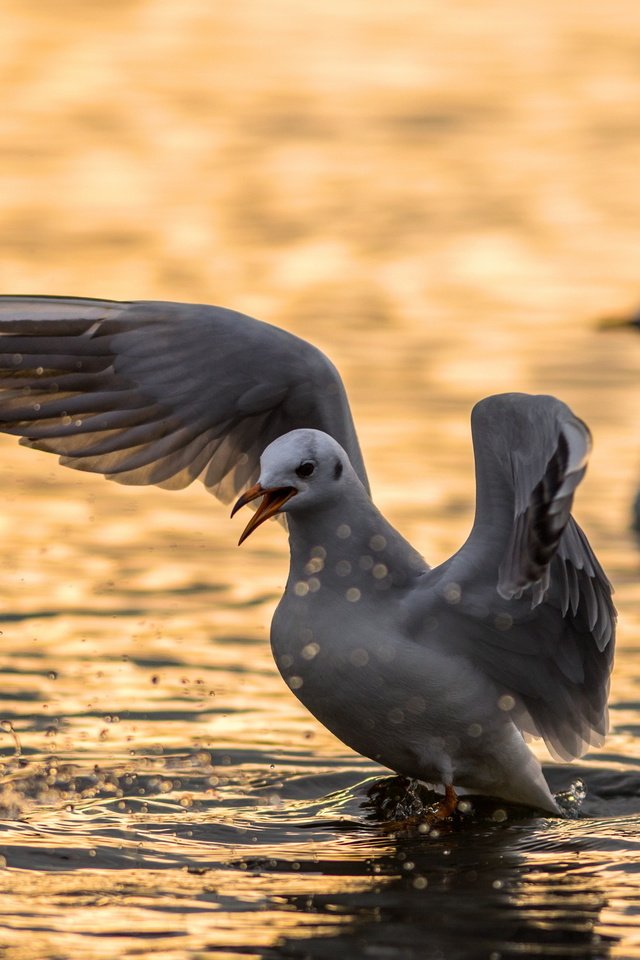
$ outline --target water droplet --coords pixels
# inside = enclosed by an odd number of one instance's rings
[[[369,654],[364,648],[356,648],[349,655],[350,662],[357,667],[364,667],[369,661]]]
[[[496,628],[502,631],[509,630],[513,625],[513,617],[509,614],[505,612],[496,615],[494,622]]]
[[[350,602],[358,602],[361,597],[361,593],[358,588],[352,587],[347,590],[345,595],[347,600]]]
[[[301,652],[302,656],[305,660],[313,660],[320,650],[320,645],[314,642],[311,642],[304,646]]]
[[[347,524],[342,524],[337,527],[336,533],[339,539],[346,539],[350,537],[351,533],[351,527]]]
[[[461,585],[456,582],[452,581],[445,586],[444,591],[444,595],[447,602],[451,604],[455,604],[459,603],[462,595]]]

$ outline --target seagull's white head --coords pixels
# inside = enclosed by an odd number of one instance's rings
[[[265,520],[279,513],[292,513],[336,499],[341,495],[344,483],[355,475],[346,453],[337,441],[324,432],[312,429],[298,429],[281,436],[269,445],[260,458],[260,474],[258,482],[241,496],[233,507],[232,516],[243,506],[259,497],[263,497],[261,504],[241,535],[240,544]]]

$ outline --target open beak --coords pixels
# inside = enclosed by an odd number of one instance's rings
[[[298,492],[296,488],[289,486],[268,490],[257,483],[242,494],[232,509],[231,518],[242,507],[261,496],[264,498],[253,516],[245,528],[238,542],[238,546],[263,522],[278,513],[285,503]]]

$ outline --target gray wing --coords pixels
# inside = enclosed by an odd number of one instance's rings
[[[447,643],[473,661],[492,678],[521,729],[543,737],[553,755],[566,759],[581,756],[590,745],[600,744],[606,732],[609,680],[613,659],[616,615],[612,600],[612,588],[584,534],[571,515],[574,492],[585,471],[590,445],[589,429],[564,404],[552,397],[509,394],[485,399],[473,410],[472,423],[477,481],[476,519],[470,537],[458,553],[426,578],[430,593],[441,597],[439,621]]]
[[[366,487],[366,474],[344,387],[335,367],[321,351],[305,341],[275,327],[220,307],[162,302],[119,302],[76,298],[0,296],[0,430],[23,437],[21,443],[59,455],[63,465],[99,473],[124,484],[155,484],[177,490],[200,477],[210,491],[226,502],[257,478],[260,454],[273,439],[295,428],[310,427],[328,432],[342,444]]]

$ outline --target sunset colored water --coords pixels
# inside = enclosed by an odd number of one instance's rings
[[[474,485],[469,414],[478,398],[505,390],[554,393],[593,429],[594,453],[575,511],[615,586],[620,621],[608,743],[575,765],[544,768],[555,791],[582,777],[588,791],[580,819],[479,817],[466,828],[434,838],[392,838],[383,831],[375,798],[393,791],[387,771],[352,753],[307,714],[280,679],[268,648],[269,623],[287,574],[287,539],[278,524],[267,524],[237,549],[243,523],[197,485],[179,493],[124,487],[61,468],[54,459],[0,437],[0,675],[0,955],[8,960],[299,958],[498,960],[511,957],[640,958],[640,552],[630,526],[631,505],[640,481],[640,335],[598,331],[596,319],[640,303],[640,7],[628,0],[599,3],[421,2],[269,2],[9,0],[1,12],[0,291],[224,304],[284,327],[322,347],[339,367],[350,396],[376,503],[433,565],[461,545],[473,520]]]

